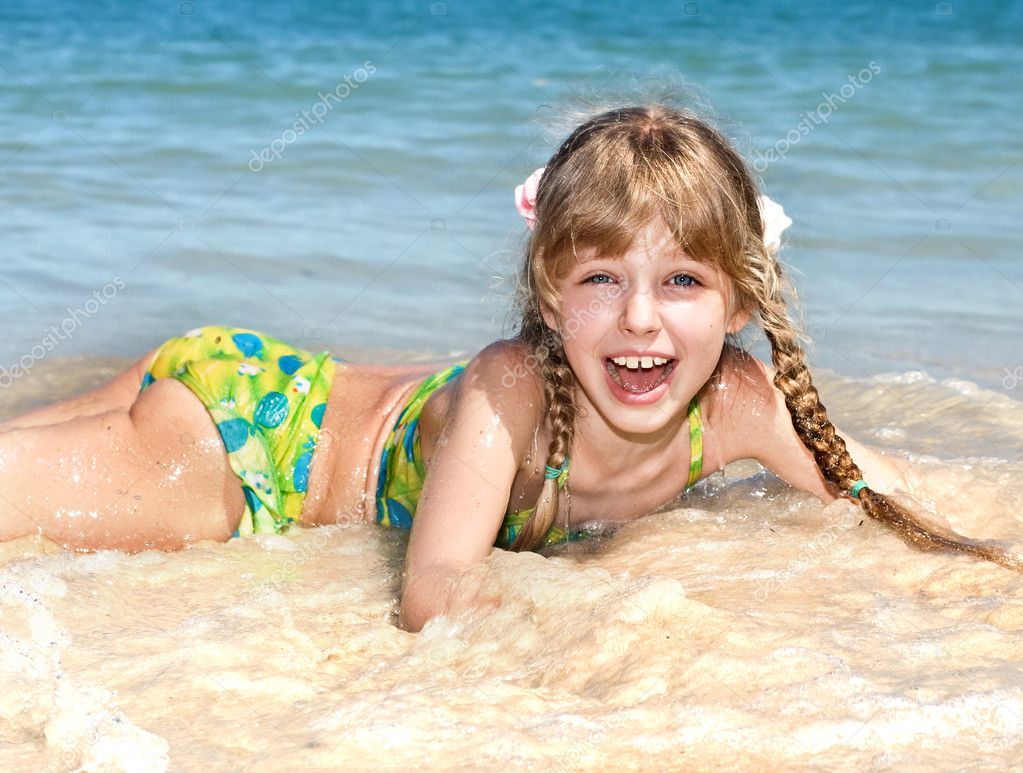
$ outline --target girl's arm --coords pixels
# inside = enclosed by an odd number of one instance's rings
[[[525,368],[520,345],[500,340],[481,351],[460,375],[450,409],[434,450],[412,526],[406,558],[399,623],[406,630],[419,631],[428,619],[445,612],[458,582],[469,568],[490,554],[504,517],[514,477],[542,413],[543,399],[536,376]]]
[[[752,356],[737,350],[730,350],[727,366],[729,389],[725,390],[720,424],[724,435],[725,463],[745,458],[753,458],[791,486],[814,494],[827,503],[833,501],[840,493],[824,478],[811,452],[803,445],[796,432],[782,392],[772,383],[775,369]],[[896,487],[907,488],[908,467],[855,440],[836,426],[836,431],[844,439],[847,449],[871,488],[882,493],[888,493]]]

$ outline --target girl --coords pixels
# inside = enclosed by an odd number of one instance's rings
[[[69,548],[171,549],[214,539],[352,519],[411,529],[399,622],[412,631],[443,611],[460,580],[495,545],[517,551],[585,536],[598,524],[634,520],[673,501],[703,477],[737,459],[754,458],[785,481],[826,501],[847,496],[919,548],[960,550],[1019,569],[1019,562],[991,543],[972,541],[922,522],[883,493],[898,485],[903,471],[889,459],[838,434],[817,396],[783,298],[787,284],[774,254],[778,234],[767,234],[756,186],[744,162],[718,131],[685,111],[656,104],[606,111],[577,126],[546,165],[517,190],[517,204],[532,231],[520,276],[520,325],[515,338],[494,342],[470,360],[439,370],[346,365],[326,352],[308,353],[250,330],[205,326],[162,344],[114,381],[89,394],[0,425],[0,491],[7,504],[0,519],[0,539],[37,532]],[[753,320],[765,331],[772,348],[773,369],[726,341]]]

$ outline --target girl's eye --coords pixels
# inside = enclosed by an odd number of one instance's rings
[[[671,282],[673,286],[677,286],[688,287],[697,284],[696,280],[691,275],[685,274],[678,274],[673,276]],[[676,280],[682,280],[680,281],[674,281]]]
[[[583,283],[602,284],[606,284],[611,281],[611,277],[605,274],[597,274],[587,278]],[[609,280],[607,281],[597,281],[599,280]]]

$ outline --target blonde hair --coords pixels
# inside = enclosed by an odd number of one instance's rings
[[[787,296],[795,296],[780,264],[766,248],[756,185],[744,161],[721,132],[689,111],[658,102],[606,110],[584,121],[564,140],[545,167],[536,197],[536,225],[528,243],[518,282],[519,338],[528,346],[541,375],[552,431],[546,465],[559,468],[572,450],[576,412],[575,381],[558,333],[545,325],[541,308],[560,309],[556,281],[566,274],[579,250],[592,247],[607,256],[620,256],[629,250],[635,235],[658,216],[668,226],[677,244],[695,259],[719,267],[734,285],[736,307],[749,312],[770,342],[775,369],[774,384],[784,395],[797,435],[813,455],[824,477],[839,491],[847,493],[862,475],[828,417],[811,379],[799,333],[788,312]],[[929,524],[887,496],[866,487],[858,495],[862,509],[920,549],[962,551],[1013,568],[1021,568],[1020,561],[992,543],[970,540],[946,528]],[[533,514],[521,528],[510,549],[518,551],[537,548],[553,523],[558,509],[559,490],[554,479],[545,479]]]

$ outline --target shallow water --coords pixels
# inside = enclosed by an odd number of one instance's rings
[[[300,346],[364,362],[461,358],[509,331],[504,317],[524,234],[510,192],[557,147],[536,119],[574,91],[604,91],[677,70],[720,113],[722,127],[752,163],[774,150],[783,157],[754,171],[794,220],[782,254],[804,298],[824,402],[840,428],[914,462],[914,502],[963,533],[1019,545],[1023,531],[1023,395],[1021,227],[1023,134],[1019,133],[1022,2],[820,3],[637,3],[609,12],[597,3],[519,2],[350,4],[318,2],[94,4],[5,2],[0,9],[0,224],[5,240],[0,292],[0,415],[12,415],[94,386],[167,337],[207,323],[254,327]],[[1023,760],[1023,580],[1005,569],[968,558],[917,552],[843,502],[826,508],[747,463],[706,481],[676,509],[636,521],[610,537],[536,555],[496,552],[471,575],[450,614],[413,636],[394,627],[406,534],[363,524],[201,546],[183,553],[69,555],[35,539],[0,546],[0,770],[272,770],[409,767],[543,769],[938,769],[1005,770]],[[323,119],[257,172],[251,154],[280,143],[300,110],[312,109],[369,61],[377,70]],[[802,122],[873,61],[881,70],[805,135]]]
[[[722,127],[793,220],[783,255],[801,285],[820,364],[856,377],[919,368],[996,387],[1008,371],[1023,367],[1017,340],[1023,321],[1020,211],[1023,207],[1023,114],[1017,94],[1023,66],[1023,1],[907,4],[860,0],[821,2],[794,11],[787,1],[590,4],[538,0],[367,4],[271,0],[259,3],[139,1],[131,4],[9,0],[0,9],[0,230],[4,235],[4,273],[0,288],[0,381],[17,366],[29,370],[46,347],[60,357],[134,356],[203,323],[253,327],[311,350],[326,341],[434,352],[473,352],[506,332],[505,314],[525,238],[511,192],[558,147],[545,121],[571,93],[613,93],[674,72],[701,93]],[[329,113],[284,148],[279,147],[301,111],[329,108]],[[277,144],[277,157],[255,172],[250,159]],[[319,97],[341,88],[344,101]]]
[[[877,768],[1003,770],[1023,759],[1023,576],[971,558],[915,551],[844,501],[825,507],[745,462],[706,480],[678,508],[643,518],[606,537],[532,555],[496,551],[469,576],[449,615],[433,620],[416,636],[395,627],[405,533],[369,525],[336,526],[200,546],[181,553],[72,555],[34,538],[0,545],[0,681],[9,687],[0,696],[0,768],[7,770],[235,770],[439,767],[580,770],[596,765],[635,770],[865,769]],[[1023,405],[1008,396],[915,372],[863,382],[824,373],[817,380],[839,426],[864,428],[854,436],[916,462],[908,487],[958,531],[1023,547]],[[82,363],[50,373],[61,389],[85,386]]]

